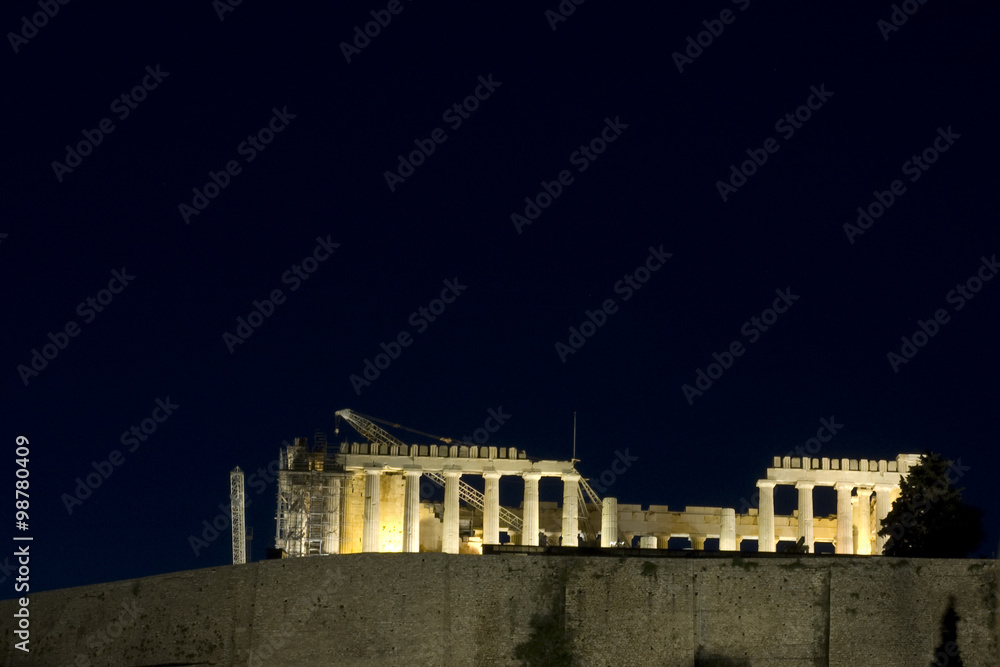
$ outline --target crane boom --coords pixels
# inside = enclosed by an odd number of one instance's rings
[[[362,436],[377,444],[406,446],[406,444],[374,423],[369,419],[348,409],[343,409],[334,414],[344,419]],[[459,480],[459,499],[481,511],[485,510],[485,495],[463,481]],[[523,522],[519,516],[500,506],[500,520],[516,532],[520,533],[523,529]],[[443,488],[446,483],[446,478],[442,473],[424,471],[422,474]]]

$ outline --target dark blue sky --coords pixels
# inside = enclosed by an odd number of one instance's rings
[[[18,0],[0,13],[8,51],[2,56],[7,95],[0,263],[4,285],[3,475],[13,491],[16,435],[29,438],[33,591],[226,564],[231,558],[228,531],[195,554],[189,542],[227,501],[230,468],[267,469],[283,440],[334,429],[334,410],[346,407],[446,437],[471,436],[495,409],[510,415],[489,442],[521,448],[538,458],[569,458],[577,411],[579,470],[596,479],[626,450],[638,460],[606,492],[627,503],[740,507],[772,460],[814,437],[822,418],[844,425],[818,456],[882,458],[930,449],[962,462],[967,499],[987,512],[983,556],[996,553],[1000,505],[995,496],[999,280],[981,283],[1000,248],[996,222],[998,10],[986,2],[918,3],[898,31],[879,28],[894,12],[892,3],[784,7],[756,0],[659,7],[588,1],[553,27],[545,14],[559,3],[444,7],[426,2],[346,3],[323,9],[254,0],[220,15],[212,2],[101,7],[71,2],[26,29],[40,5]],[[274,536],[274,483],[247,480],[255,560]],[[937,310],[943,322],[905,364],[889,361]],[[352,381],[386,346],[409,341],[369,385]],[[67,500],[96,466],[113,472],[79,504]],[[344,55],[373,12],[388,25]],[[736,341],[742,351],[720,375],[708,366]],[[717,375],[700,396],[682,391],[701,371]],[[519,504],[518,484],[504,483],[502,502]],[[833,512],[832,492],[817,494],[817,512]],[[854,232],[859,206],[879,217]],[[778,510],[789,511],[794,492],[778,488]],[[12,497],[7,532],[16,535]],[[9,576],[0,595],[14,596]]]

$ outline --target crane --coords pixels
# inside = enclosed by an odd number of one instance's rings
[[[437,436],[373,417],[359,414],[347,408],[334,413],[337,418],[343,418],[361,435],[376,444],[391,446],[395,445],[406,447],[406,444],[374,423],[376,421],[450,444],[458,443],[475,446],[475,444],[445,437]],[[598,508],[602,507],[602,500],[581,475],[577,491],[579,505],[587,539],[591,541],[596,540],[596,532],[591,523],[587,504],[588,500]],[[484,494],[459,479],[459,498],[480,511],[484,511],[485,503]],[[501,506],[500,511],[500,520],[516,532],[520,533],[523,529],[523,523],[520,517]],[[443,488],[447,480],[442,473],[424,471],[424,475]],[[576,464],[575,453],[575,413],[574,415],[574,457],[572,463]]]
[[[348,423],[361,435],[376,444],[407,446],[403,442],[374,423],[371,417],[363,416],[346,408],[335,413],[336,417],[342,418]],[[463,481],[459,480],[459,499],[481,511],[485,510],[485,495]],[[516,532],[520,533],[523,529],[522,519],[504,507],[500,507],[500,520]],[[446,485],[446,477],[442,473],[424,471],[423,474],[441,487]],[[421,433],[423,435],[434,438],[450,444],[452,440],[448,438],[442,438]]]

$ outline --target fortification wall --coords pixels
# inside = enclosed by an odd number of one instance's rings
[[[748,557],[626,558],[525,555],[455,556],[437,553],[363,554],[279,560],[199,570],[31,595],[31,653],[16,651],[10,629],[17,601],[0,601],[5,640],[0,655],[4,665],[322,665],[516,665],[515,650],[519,644],[532,651],[564,645],[580,665],[646,665],[691,667],[697,663],[746,667],[768,666],[905,667],[931,665],[950,598],[958,615],[957,640],[966,667],[997,667],[996,561],[829,557]]]

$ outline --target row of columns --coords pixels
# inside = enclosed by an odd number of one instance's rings
[[[738,551],[738,539],[736,533],[736,519],[735,508],[722,508],[720,518],[719,551]],[[667,540],[673,537],[685,537],[689,539],[693,550],[703,551],[707,538],[715,536],[684,534],[665,533],[657,535],[641,535],[639,544],[640,548],[667,548]],[[625,534],[626,545],[630,546],[635,535]],[[602,547],[613,545],[603,542],[603,531],[602,533]],[[617,534],[617,523],[615,523],[615,534]]]
[[[870,555],[872,548],[869,534],[871,522],[870,507],[871,493],[876,492],[876,515],[879,525],[888,514],[891,506],[892,484],[877,484],[870,486],[858,486],[849,482],[839,482],[833,485],[837,493],[837,531],[835,549],[836,554],[854,554],[853,531],[852,491],[857,488],[858,494],[859,526],[858,554]],[[759,491],[758,532],[758,550],[762,552],[776,552],[773,492],[777,482],[770,480],[760,480],[757,484]],[[813,499],[813,490],[816,484],[810,481],[798,481],[795,485],[798,490],[798,538],[803,540],[810,553],[815,552]],[[881,554],[886,540],[884,536],[876,536],[875,553]]]
[[[369,467],[364,469],[365,475],[362,545],[362,552],[379,552],[380,513],[379,494],[382,467]],[[458,553],[460,542],[459,509],[459,482],[462,472],[455,470],[444,470],[445,487],[442,547],[444,553]],[[419,488],[422,469],[405,469],[403,528],[403,552],[419,552]],[[538,472],[526,472],[521,475],[524,481],[522,544],[537,546],[539,533],[539,506],[538,483],[542,475]],[[578,500],[580,475],[573,471],[561,474],[564,487],[563,497],[562,542],[563,546],[578,546]],[[482,473],[485,481],[483,539],[483,544],[499,544],[499,519],[500,515],[499,484],[501,473],[494,470]],[[601,534],[617,535],[617,514],[615,505],[613,532]]]
[[[870,499],[872,492],[876,492],[876,515],[880,525],[890,511],[893,485],[877,483],[871,487],[858,487],[859,554],[872,554],[872,546],[868,534],[870,523]],[[382,468],[366,468],[362,552],[379,551],[379,485]],[[458,553],[460,541],[459,528],[459,487],[460,471],[446,470],[442,551],[446,553]],[[403,552],[419,552],[419,483],[422,470],[405,470]],[[837,495],[837,519],[836,554],[854,554],[852,492],[856,485],[846,482],[834,484]],[[758,551],[773,553],[776,549],[773,491],[777,481],[759,480]],[[563,473],[562,545],[578,546],[578,501],[580,474]],[[525,486],[522,544],[537,546],[539,530],[538,472],[522,473]],[[484,544],[499,544],[499,472],[489,470],[483,474],[485,480],[484,509]],[[800,481],[795,484],[798,491],[798,536],[811,551],[815,552],[813,500],[814,482]],[[614,499],[608,498],[602,508],[602,547],[608,547],[617,534],[617,508]],[[735,510],[723,509],[720,536],[720,550],[736,550]],[[875,553],[881,554],[887,538],[876,536]]]

